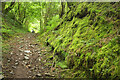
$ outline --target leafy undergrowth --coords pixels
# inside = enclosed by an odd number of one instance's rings
[[[114,3],[110,2],[112,3],[74,3],[72,4],[76,7],[71,8],[71,10],[64,15],[62,20],[61,23],[52,30],[45,32],[39,36],[40,41],[45,41],[45,45],[49,46],[53,52],[53,59],[57,65],[61,66],[63,68],[67,68],[69,74],[67,75],[63,75],[63,77],[70,77],[89,78],[105,78],[116,79],[120,79],[120,30],[120,14],[120,6],[119,8],[120,3]],[[66,71],[62,73],[66,74]]]
[[[18,22],[11,18],[7,16],[6,16],[2,18],[2,30],[1,28],[2,36],[3,40],[6,40],[17,35],[14,34],[19,33],[25,33],[28,31],[24,29],[21,24],[18,23]]]
[[[8,48],[12,47],[7,43],[11,40],[9,39],[13,39],[11,38],[19,35],[19,33],[23,33],[23,34],[27,32],[27,30],[26,30],[22,27],[23,26],[18,23],[18,22],[11,18],[7,16],[3,17],[2,18],[2,27],[1,31],[2,33],[2,51],[3,53],[7,53],[11,50]]]

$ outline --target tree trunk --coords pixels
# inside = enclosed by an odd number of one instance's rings
[[[25,4],[27,3],[24,3],[24,16],[22,20],[22,25],[24,21],[24,20],[26,17],[26,5]]]
[[[61,5],[62,9],[60,13],[60,17],[61,19],[64,14],[65,12],[65,7],[64,2],[61,2]]]
[[[20,3],[18,1],[18,14],[20,18]]]
[[[2,13],[5,13],[5,4],[7,3],[3,2],[2,3]]]
[[[42,24],[41,26],[42,22],[41,23],[42,20],[41,19],[42,11],[40,7],[40,24],[39,22],[40,26],[40,30],[41,32],[41,28]],[[39,6],[41,6],[41,3],[39,1]]]

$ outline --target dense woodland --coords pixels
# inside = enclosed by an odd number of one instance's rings
[[[98,79],[105,78],[109,79],[116,80],[120,79],[120,2],[3,2],[2,5],[2,13],[0,13],[2,16],[2,40],[3,44],[2,46],[3,50],[3,54],[9,54],[9,53],[11,49],[10,44],[15,38],[15,37],[19,37],[21,33],[25,35],[31,33],[30,35],[35,36],[35,40],[41,44],[49,50],[46,54],[46,56],[47,60],[52,62],[51,64],[47,63],[45,64],[48,65],[53,69],[57,70],[58,72],[60,69],[60,78],[87,78]],[[7,77],[11,77],[6,75],[10,71],[6,72],[3,68],[3,74]]]

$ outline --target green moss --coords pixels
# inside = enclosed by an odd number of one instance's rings
[[[120,39],[117,35],[119,34],[119,27],[116,27],[120,25],[119,22],[120,22],[118,18],[119,9],[120,7],[117,5],[120,3],[116,3],[112,5],[111,3],[78,3],[80,4],[75,6],[76,8],[70,11],[63,16],[63,23],[61,24],[59,29],[54,31],[47,34],[45,35],[49,38],[48,40],[51,45],[55,47],[54,52],[58,53],[62,56],[58,56],[59,59],[61,59],[65,58],[64,62],[65,61],[67,64],[68,68],[70,69],[73,74],[72,77],[76,77],[85,78],[87,77],[92,78],[112,78],[110,79],[120,78],[118,70],[120,70],[119,64],[120,62],[120,50],[119,45],[120,47],[119,39]],[[66,54],[67,53],[66,57],[64,54]]]

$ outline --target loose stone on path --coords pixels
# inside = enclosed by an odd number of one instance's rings
[[[29,57],[25,56],[24,55],[24,59],[29,60]]]
[[[31,51],[30,50],[26,50],[23,52],[27,53],[31,53]]]

